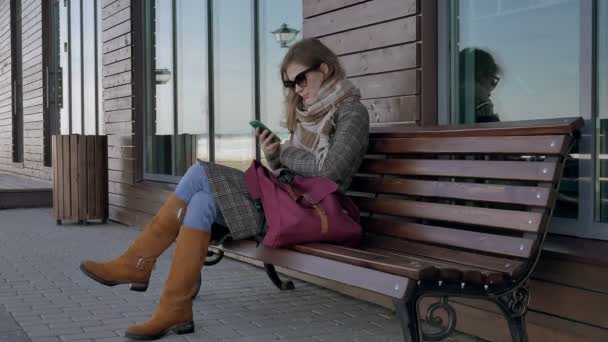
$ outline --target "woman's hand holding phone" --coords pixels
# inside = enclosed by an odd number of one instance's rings
[[[262,149],[267,160],[272,160],[277,158],[279,154],[280,150],[280,139],[275,140],[276,135],[267,129],[262,131],[260,128],[256,128],[256,134],[260,139]]]

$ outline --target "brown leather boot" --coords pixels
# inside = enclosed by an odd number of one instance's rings
[[[134,291],[146,291],[152,271],[155,265],[156,258],[170,246],[177,236],[187,205],[173,193],[172,193],[153,219],[145,226],[143,230],[122,255],[107,262],[99,262],[88,260],[81,263],[80,268],[84,274],[104,285],[111,286],[130,283],[130,289]]]
[[[138,340],[155,340],[160,338],[170,331],[180,334],[194,333],[193,312],[192,308],[193,300],[193,295],[197,290],[200,275],[206,255],[211,235],[210,233],[185,226],[181,226],[179,233],[169,275],[157,309],[150,320],[142,324],[130,327],[124,335],[128,338]]]

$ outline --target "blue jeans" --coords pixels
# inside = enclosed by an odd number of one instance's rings
[[[220,210],[217,206],[210,188],[208,177],[203,166],[198,163],[194,163],[187,171],[180,181],[175,191],[178,198],[187,203],[187,210],[184,218],[183,225],[204,231],[211,232],[211,227],[214,222],[225,226],[225,222]]]

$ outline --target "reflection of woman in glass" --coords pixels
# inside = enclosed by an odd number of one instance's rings
[[[250,198],[242,171],[213,163],[201,162],[190,167],[171,195],[155,216],[121,256],[106,262],[84,261],[80,269],[88,276],[105,285],[130,284],[131,290],[145,291],[157,258],[177,239],[176,247],[167,281],[156,311],[150,321],[127,329],[126,336],[133,339],[148,340],[158,339],[171,330],[181,334],[194,332],[192,303],[200,287],[200,274],[210,241],[212,226],[228,230],[232,239],[250,238],[261,233],[263,213]],[[281,74],[286,91],[286,125],[292,136],[286,143],[273,142],[274,134],[257,130],[265,156],[271,168],[285,170],[288,174],[309,177],[328,177],[337,183],[343,192],[347,189],[367,150],[369,125],[368,112],[359,100],[361,92],[346,78],[337,56],[316,39],[308,39],[299,42],[291,47],[284,58],[281,68]]]
[[[501,70],[490,53],[481,49],[475,48],[466,48],[460,52],[459,56],[460,74],[460,106],[462,115],[474,109],[475,122],[479,123],[500,121],[498,114],[495,113],[493,104],[490,98],[492,92],[499,82]]]

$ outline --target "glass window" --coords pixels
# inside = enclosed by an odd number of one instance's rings
[[[83,96],[82,71],[82,53],[81,36],[82,32],[81,27],[81,0],[70,1],[70,50],[70,59],[71,73],[70,77],[71,101],[72,134],[82,134],[83,122],[82,100]]]
[[[207,5],[206,1],[194,0],[181,0],[176,2],[177,8],[177,74],[178,112],[177,121],[179,134],[197,135],[196,157],[202,160],[209,160],[209,145],[208,138],[209,134],[208,93],[208,72]]]
[[[146,111],[145,126],[145,170],[146,178],[159,180],[176,181],[171,177],[183,175],[189,166],[195,162],[197,157],[208,161],[208,83],[207,70],[208,66],[207,29],[207,2],[198,0],[157,0],[146,2],[149,12],[148,31],[151,43],[152,59],[149,63],[153,82],[148,88],[149,100],[153,100],[152,110]]]
[[[255,157],[255,144],[253,130],[249,124],[250,120],[254,118],[254,100],[253,95],[254,87],[253,46],[254,42],[253,29],[253,2],[249,0],[220,0],[214,2],[214,52],[214,80],[215,112],[214,116],[215,128],[215,162],[240,169],[246,169]]]
[[[280,74],[280,65],[288,48],[281,47],[271,32],[277,29],[284,23],[300,32],[294,41],[301,39],[302,23],[302,0],[267,0],[260,3],[260,59],[260,96],[261,120],[282,139],[287,139],[289,135],[288,131],[282,124],[284,120],[283,89]],[[266,163],[263,152],[261,153],[262,163]]]
[[[580,116],[581,3],[576,0],[519,0],[515,1],[493,0],[462,0],[451,2],[452,18],[454,18],[451,47],[451,102],[452,122],[463,123],[474,123],[570,117]],[[577,219],[579,207],[579,171],[578,154],[576,149],[572,155],[573,159],[567,163],[560,189],[555,216]]]
[[[83,61],[82,65],[83,87],[83,104],[84,134],[92,135],[96,134],[97,122],[96,84],[96,58],[95,54],[96,50],[95,39],[95,1],[85,1],[82,2],[82,23]]]
[[[96,6],[96,11],[95,16],[97,24],[96,27],[96,35],[97,55],[96,53],[97,60],[95,64],[97,65],[97,106],[98,118],[97,116],[98,124],[98,134],[102,135],[105,134],[105,114],[103,108],[103,62],[103,44],[102,33],[103,27],[101,23],[102,11],[103,5],[102,0],[95,0]]]
[[[70,134],[70,110],[71,104],[70,100],[69,73],[70,67],[68,55],[69,41],[68,30],[69,24],[68,17],[69,9],[66,2],[60,2],[59,14],[60,20],[59,24],[60,28],[59,60],[60,68],[59,72],[61,73],[60,79],[58,82],[58,86],[62,94],[62,100],[60,104],[60,134]]]
[[[599,202],[598,219],[602,222],[608,222],[608,117],[608,17],[608,3],[605,1],[597,1],[598,22],[597,43],[597,91],[598,129],[596,139],[598,143],[597,150],[598,155],[597,163],[598,171],[597,186],[599,198],[595,199]]]
[[[576,0],[522,0],[514,1],[492,0],[460,0],[455,8],[458,28],[457,40],[453,57],[460,70],[452,75],[452,88],[457,92],[453,97],[453,113],[457,113],[457,121],[461,123],[522,120],[575,116],[579,114],[580,1]]]
[[[45,53],[56,54],[59,60],[56,64],[50,65],[49,74],[49,94],[61,94],[51,111],[59,111],[60,134],[102,134],[103,130],[102,99],[101,48],[101,0],[73,0],[53,2],[53,6],[58,5],[59,23],[59,37],[58,52],[54,47]]]

